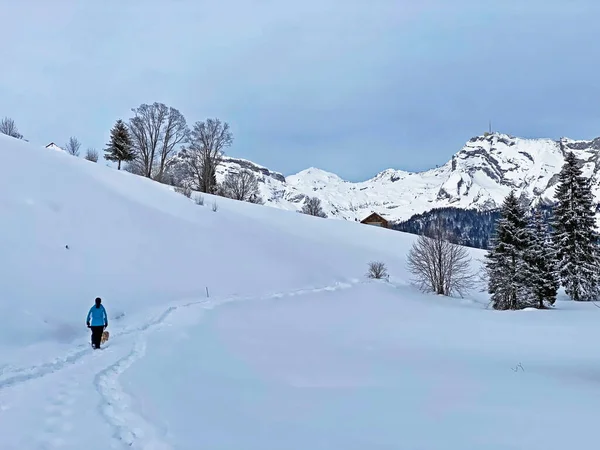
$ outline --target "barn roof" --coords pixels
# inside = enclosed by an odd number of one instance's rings
[[[371,219],[377,219],[384,222],[388,222],[389,221],[379,214],[375,212],[374,212],[362,220],[361,219],[361,223],[363,223],[370,220]]]

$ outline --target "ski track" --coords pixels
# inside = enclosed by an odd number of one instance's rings
[[[114,429],[113,438],[123,446],[130,448],[141,448],[149,450],[170,450],[174,448],[160,438],[154,426],[146,421],[142,416],[130,409],[131,403],[130,397],[122,389],[118,380],[120,375],[146,354],[146,341],[145,334],[152,328],[161,325],[170,314],[179,309],[199,305],[206,309],[212,309],[217,306],[236,301],[249,300],[235,297],[231,297],[222,300],[212,301],[207,299],[185,303],[178,306],[171,306],[156,319],[141,328],[142,333],[138,337],[131,352],[96,375],[94,384],[101,398],[99,408],[102,415],[105,419]],[[357,284],[357,281],[345,282],[319,288],[303,289],[256,297],[249,299],[262,300],[275,299],[350,288]]]
[[[307,288],[253,297],[230,297],[218,300],[201,299],[170,306],[153,319],[139,326],[117,333],[112,339],[133,334],[137,335],[132,349],[128,354],[102,370],[95,375],[93,384],[100,397],[99,409],[101,414],[114,430],[113,436],[116,449],[119,445],[131,448],[142,448],[150,450],[171,450],[172,446],[162,441],[155,430],[156,428],[141,416],[130,409],[131,403],[130,397],[123,391],[118,380],[121,374],[138,360],[144,357],[146,350],[146,334],[161,325],[174,311],[192,306],[200,306],[204,309],[211,309],[230,302],[277,299],[351,288],[362,281],[356,280],[345,282],[338,282],[334,284],[317,288]],[[39,365],[9,371],[12,375],[0,380],[0,391],[25,382],[32,381],[71,367],[86,356],[93,354],[89,345],[79,345],[77,350],[53,361]],[[53,446],[60,447],[68,442],[68,432],[71,426],[69,421],[62,422],[60,433],[56,433],[56,422],[51,417],[47,422],[48,431],[45,436],[54,438]],[[62,415],[71,415],[72,411],[65,407],[67,400],[66,385],[61,385],[47,408],[48,413],[60,410]],[[109,348],[108,343],[103,348]]]
[[[77,350],[53,361],[39,365],[15,369],[7,371],[10,375],[3,379],[0,379],[0,391],[15,385],[25,382],[41,378],[45,376],[59,371],[74,364],[90,353],[91,348],[89,344],[77,345]],[[115,334],[115,337],[125,336],[144,331],[160,323],[174,310],[179,306],[171,306],[161,314],[157,318],[138,327],[120,332]],[[181,306],[189,306],[195,303],[200,303],[196,301]],[[107,344],[102,348],[107,348],[109,344]],[[4,372],[0,372],[1,377]]]
[[[123,391],[118,380],[121,374],[126,371],[129,367],[144,356],[146,351],[146,337],[142,335],[137,339],[131,352],[96,375],[94,379],[94,385],[101,398],[99,408],[101,414],[114,430],[113,437],[115,441],[114,449],[120,443],[130,448],[141,448],[149,450],[172,450],[171,446],[160,439],[157,435],[153,426],[145,421],[141,415],[135,413],[131,408],[132,403],[129,396]]]

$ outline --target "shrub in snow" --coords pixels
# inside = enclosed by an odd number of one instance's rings
[[[305,202],[301,210],[302,213],[313,216],[325,218],[327,217],[321,206],[321,200],[316,197],[307,197]]]
[[[70,137],[69,141],[65,145],[65,151],[70,154],[74,156],[79,156],[80,152],[80,148],[81,144],[80,143],[76,137]]]
[[[373,279],[384,279],[389,280],[389,275],[385,263],[377,261],[369,262],[367,277]]]
[[[181,194],[187,196],[185,197],[191,198],[192,191],[191,190],[189,187],[175,187],[175,191]]]
[[[205,200],[203,195],[201,194],[199,194],[194,197],[194,200],[196,204],[201,206],[204,205]]]
[[[217,212],[218,208],[217,202],[213,200],[212,209],[213,212]]]
[[[86,154],[85,159],[89,161],[96,162],[97,162],[99,158],[99,154],[97,150],[93,148],[88,148]]]
[[[15,124],[14,120],[8,117],[6,117],[0,121],[0,133],[19,139],[23,139],[23,134],[19,133],[18,129]]]

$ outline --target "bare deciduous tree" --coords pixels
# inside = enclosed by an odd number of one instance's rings
[[[184,116],[176,109],[156,102],[151,105],[144,104],[132,109],[135,115],[129,121],[129,130],[131,134],[133,145],[143,171],[144,176],[160,181],[169,165],[178,145],[187,142],[189,131]]]
[[[164,135],[160,149],[158,168],[157,180],[162,180],[171,162],[173,156],[176,151],[176,147],[181,144],[187,142],[189,135],[189,129],[183,115],[177,110],[173,108],[169,108],[169,113],[167,117],[164,129]]]
[[[99,154],[97,150],[93,148],[88,148],[86,152],[86,154],[85,159],[93,162],[97,162],[99,157]]]
[[[23,139],[23,135],[19,133],[19,132],[15,124],[14,120],[8,117],[6,117],[0,121],[0,133],[19,139]]]
[[[248,169],[243,169],[238,172],[230,172],[227,174],[223,183],[224,196],[237,200],[249,202],[257,202],[260,198],[258,180],[256,176]]]
[[[447,296],[455,294],[462,295],[473,285],[475,275],[471,273],[470,266],[471,259],[465,247],[453,243],[451,234],[445,231],[440,220],[432,225],[428,236],[420,235],[410,251],[408,257],[408,269],[413,275],[421,290]]]
[[[369,262],[369,269],[367,275],[368,278],[377,279],[388,279],[389,277],[385,263],[377,261]]]
[[[327,217],[321,206],[321,200],[316,197],[307,197],[307,198],[302,208],[301,212],[305,214],[323,218]]]
[[[70,154],[74,156],[79,156],[80,153],[80,149],[81,145],[77,138],[72,136],[69,140],[67,144],[65,146],[65,150]]]
[[[189,145],[183,150],[181,155],[194,179],[194,188],[202,192],[214,194],[217,190],[216,171],[217,167],[221,164],[225,148],[231,145],[233,138],[228,123],[223,123],[218,119],[208,119],[204,122],[196,122],[191,132]]]

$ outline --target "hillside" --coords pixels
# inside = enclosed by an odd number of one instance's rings
[[[221,181],[228,171],[236,171],[243,167],[252,170],[261,182],[261,194],[268,205],[287,210],[300,210],[306,196],[316,196],[321,199],[325,211],[329,217],[354,221],[363,219],[374,210],[392,221],[401,221],[435,208],[454,207],[465,209],[489,210],[499,207],[504,197],[513,189],[525,194],[534,201],[551,201],[554,196],[555,177],[563,164],[565,151],[574,151],[584,166],[585,176],[593,176],[594,192],[600,203],[600,182],[598,160],[600,152],[600,137],[591,141],[573,140],[564,138],[558,141],[547,139],[524,139],[497,133],[486,136],[474,137],[444,165],[424,172],[408,172],[392,169],[384,170],[371,179],[357,183],[346,181],[334,174],[315,168],[310,168],[288,177],[248,161],[228,157],[219,174]]]
[[[189,449],[300,450],[425,448],[429,450],[535,448],[595,448],[597,308],[560,299],[553,311],[496,312],[486,309],[487,295],[475,288],[465,299],[424,295],[411,285],[404,261],[415,236],[340,220],[326,220],[268,207],[208,196],[202,207],[167,186],[59,152],[0,136],[0,164],[13,168],[0,177],[0,317],[0,449]],[[101,296],[109,316],[110,339],[101,350],[91,350],[85,317],[96,296]],[[368,280],[364,274],[370,260],[386,261],[391,275],[389,282]],[[472,249],[474,271],[483,252]]]
[[[307,284],[326,284],[335,279],[362,276],[370,258],[396,257],[386,247],[386,241],[366,243],[361,239],[349,245],[342,233],[373,234],[358,224],[336,224],[306,216],[209,196],[204,207],[200,207],[167,186],[56,151],[40,148],[0,135],[0,156],[5,167],[26,167],[25,172],[13,171],[0,178],[0,214],[3,219],[0,237],[0,253],[5,261],[0,288],[0,316],[18,316],[18,320],[6,323],[0,330],[0,347],[13,343],[26,344],[53,339],[69,340],[87,333],[79,327],[83,320],[87,304],[97,295],[112,300],[114,310],[132,315],[139,306],[150,307],[175,299],[204,295],[207,287],[214,296],[243,295],[247,292],[270,293],[291,285],[301,287]],[[393,234],[400,246],[405,246],[412,237]],[[43,302],[44,298],[59,300],[61,308]],[[216,213],[210,209],[214,200],[219,205]],[[283,226],[292,218],[294,227]],[[358,253],[363,260],[347,257]],[[227,280],[222,275],[226,266]],[[317,226],[321,233],[312,233]]]

